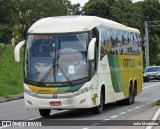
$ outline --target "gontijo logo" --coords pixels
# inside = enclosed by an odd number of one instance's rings
[[[40,88],[39,93],[50,93],[52,91],[49,89],[41,89]]]
[[[135,66],[135,59],[124,59],[123,62],[123,67],[126,68],[134,68]]]

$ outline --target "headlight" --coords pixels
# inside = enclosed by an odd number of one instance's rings
[[[146,76],[146,74],[143,74],[143,76]]]
[[[29,95],[32,96],[36,95],[38,93],[33,92],[30,90],[24,89],[24,92]]]

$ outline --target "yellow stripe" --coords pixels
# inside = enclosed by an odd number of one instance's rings
[[[33,92],[43,94],[53,94],[59,89],[57,88],[52,88],[48,87],[50,88],[46,87],[45,88],[43,87],[39,87],[35,86],[29,85],[28,86]]]
[[[31,89],[30,90],[36,93],[43,94],[68,94],[72,92],[55,92],[60,88],[56,88],[44,87],[39,87],[31,85],[29,85],[27,86]]]

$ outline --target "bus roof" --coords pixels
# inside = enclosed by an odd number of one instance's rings
[[[60,16],[56,17],[53,17],[43,18],[34,23],[30,28],[29,27],[28,33],[60,33],[77,32],[81,32],[90,30],[94,28],[95,27],[101,26],[105,26],[109,28],[114,28],[122,30],[124,30],[132,32],[139,33],[139,32],[137,29],[131,28],[128,27],[119,23],[115,22],[111,20],[106,19],[94,16]]]

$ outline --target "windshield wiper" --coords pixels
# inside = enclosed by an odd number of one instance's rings
[[[54,63],[48,70],[44,76],[40,79],[39,84],[45,81],[52,69],[56,67],[55,66]],[[61,72],[67,80],[70,85],[72,86],[73,85],[70,80],[65,73],[58,64],[57,65]]]
[[[61,72],[67,80],[70,85],[72,86],[73,84],[72,83],[65,73],[58,64],[57,65]]]
[[[44,76],[43,75],[39,82],[39,84],[46,80],[46,79],[51,71],[55,66],[54,64],[52,65],[51,65],[47,72],[46,72]]]

